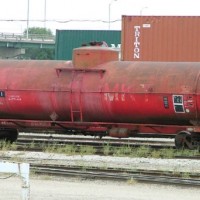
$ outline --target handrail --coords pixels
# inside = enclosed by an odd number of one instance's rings
[[[55,37],[54,35],[50,36],[52,35],[42,34],[29,34],[27,38],[27,36],[23,34],[11,33],[0,33],[0,39],[1,41],[5,40],[8,41],[6,40],[13,41],[34,41],[51,42],[55,42]]]

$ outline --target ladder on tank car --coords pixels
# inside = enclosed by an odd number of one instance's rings
[[[71,121],[73,122],[77,121],[81,121],[82,123],[83,119],[82,104],[81,92],[81,89],[83,77],[81,76],[82,74],[76,72],[78,71],[74,70],[73,71],[71,85],[70,102],[70,109]],[[80,75],[77,80],[78,85],[77,89],[76,87],[72,87],[74,86],[74,82],[75,78],[76,75]],[[77,102],[78,100],[78,104]],[[76,104],[78,105],[75,105]]]

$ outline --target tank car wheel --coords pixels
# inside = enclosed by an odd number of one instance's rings
[[[10,142],[11,142],[11,143],[16,141],[18,137],[18,133],[17,129],[0,129],[0,140],[4,140]]]
[[[182,131],[178,133],[175,137],[175,145],[177,149],[182,149],[187,148],[192,150],[195,149],[195,145],[193,143],[192,134],[190,132],[186,131]]]

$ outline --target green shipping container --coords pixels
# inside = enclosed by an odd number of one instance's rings
[[[73,49],[79,47],[83,44],[87,44],[92,41],[105,41],[108,45],[110,47],[114,47],[118,48],[121,43],[121,31],[100,30],[99,30],[57,30],[56,33],[56,40],[55,55],[55,59],[58,60],[72,60],[72,53]]]

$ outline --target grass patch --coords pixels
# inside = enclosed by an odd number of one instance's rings
[[[90,146],[80,146],[79,150],[81,155],[91,155],[96,153],[96,149],[94,147]]]
[[[50,144],[46,146],[45,146],[43,150],[44,152],[49,153],[61,153],[63,154],[72,155],[76,154],[77,150],[77,148],[74,144],[70,145],[63,145],[63,146],[56,144]]]
[[[112,147],[112,148],[106,145],[104,148],[103,153],[104,151],[104,155],[111,155],[118,156],[123,157],[121,156],[135,157],[154,158],[162,158],[169,159],[174,158],[180,156],[200,156],[200,154],[199,150],[190,150],[186,149],[182,150],[178,150],[170,148],[162,149],[153,149],[147,146],[133,147],[128,146],[116,147]]]
[[[135,157],[149,157],[151,153],[152,149],[151,151],[150,147],[146,146],[141,146],[137,148],[135,148]]]
[[[156,158],[161,158],[161,151],[159,151],[153,150],[151,153],[151,157]]]
[[[198,149],[194,150],[190,150],[186,149],[178,150],[172,148],[160,149],[153,149],[148,146],[132,147],[130,145],[126,145],[118,147],[114,147],[107,143],[102,147],[101,154],[102,154],[106,156],[110,155],[124,157],[134,157],[155,158],[163,158],[167,159],[185,156],[200,156],[200,150]],[[43,152],[52,153],[59,153],[69,155],[93,155],[97,153],[97,151],[94,147],[87,145],[78,146],[74,144],[66,145],[64,145],[56,143],[52,144],[48,144],[44,143],[45,144],[39,144],[39,145]],[[5,141],[1,140],[3,141],[0,141],[0,151],[10,151],[18,149],[16,143],[12,143]],[[33,149],[39,146],[38,145],[37,143],[31,142],[26,148],[30,148]]]
[[[119,147],[113,147],[108,144],[107,144],[103,146],[102,150],[102,154],[106,156],[110,155],[122,157],[126,156],[127,157],[134,157],[155,158],[163,158],[167,159],[174,158],[180,156],[200,156],[200,152],[197,150],[188,150],[186,149],[182,150],[178,150],[170,148],[162,149],[153,149],[147,146],[133,147],[128,146],[130,145],[126,145]],[[51,145],[53,144],[46,146],[44,151],[47,152],[56,153],[60,153],[70,155],[91,155],[95,154],[97,150],[94,147],[86,145],[80,146],[79,147],[75,145],[66,145],[62,146],[57,144]]]
[[[185,179],[189,179],[190,177],[190,173],[189,172],[186,172],[182,173],[182,178]]]
[[[36,147],[36,145],[34,141],[32,142],[28,145],[29,146],[27,147],[32,149]]]
[[[131,156],[133,152],[133,148],[132,148],[128,145],[124,145],[124,146],[113,148],[113,155],[116,156]]]
[[[0,140],[0,149],[1,151],[5,151],[16,150],[17,148],[17,147],[16,143],[11,143],[7,141],[3,140]]]
[[[183,149],[181,150],[174,150],[175,152],[175,156],[200,156],[200,151],[198,149],[196,150]]]
[[[74,144],[70,145],[65,145],[51,144],[44,147],[43,151],[47,153],[57,153],[69,155],[92,155],[96,153],[96,149],[94,147],[90,146],[81,146],[79,147]]]
[[[112,148],[113,149],[107,142],[107,144],[103,146],[103,154],[107,156],[112,154],[113,152]]]
[[[132,178],[130,179],[128,179],[127,182],[129,185],[136,185],[134,184],[138,183],[138,181]]]

